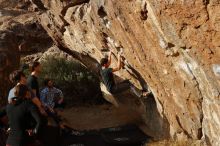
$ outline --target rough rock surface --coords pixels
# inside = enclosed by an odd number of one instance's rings
[[[133,105],[128,105],[141,110],[145,121],[143,125],[143,129],[154,137],[161,139],[169,137],[179,140],[186,138],[190,138],[196,140],[201,139],[205,141],[207,145],[219,146],[220,124],[220,58],[220,0],[115,0],[31,0],[33,6],[26,0],[21,0],[16,4],[14,0],[0,0],[0,15],[7,14],[11,14],[0,18],[0,26],[4,33],[1,32],[0,59],[0,80],[1,84],[0,97],[5,95],[3,86],[3,82],[7,81],[7,72],[4,68],[9,65],[9,61],[13,62],[12,68],[16,67],[18,58],[12,56],[18,56],[19,44],[23,44],[22,41],[31,38],[27,36],[23,39],[19,39],[7,31],[21,25],[12,21],[11,17],[15,18],[19,18],[18,11],[4,11],[10,5],[12,8],[28,10],[39,10],[38,19],[44,28],[54,41],[59,48],[80,61],[93,71],[97,72],[99,67],[98,63],[99,59],[107,54],[103,50],[113,49],[114,54],[123,49],[123,55],[126,59],[124,69],[117,74],[119,79],[130,79],[137,87],[145,89],[149,86],[153,93],[154,97],[143,101]],[[23,11],[19,10],[23,15],[19,22],[23,25],[33,17],[33,13],[24,15]],[[12,42],[3,47],[2,42]],[[127,98],[128,93],[120,95]],[[22,45],[25,51],[29,48]],[[142,109],[142,103],[147,107]],[[117,61],[114,56],[114,63]]]
[[[149,123],[153,128],[157,124],[162,126],[155,130],[154,136],[159,138],[170,137],[180,139],[185,137],[195,139],[200,139],[205,140],[208,145],[220,145],[219,134],[220,136],[220,104],[219,100],[220,96],[220,30],[220,4],[219,0],[133,0],[80,0],[64,1],[56,0],[52,1],[48,0],[38,0],[41,13],[39,16],[39,20],[45,29],[59,47],[81,61],[90,69],[97,70],[97,63],[105,54],[103,50],[112,48],[115,55],[118,51],[123,50],[125,61],[125,69],[119,72],[118,76],[122,78],[130,78],[138,88],[147,88],[147,83],[154,94],[156,105],[162,119],[158,121],[153,115]],[[163,126],[168,124],[170,127]],[[145,103],[147,108],[148,103]]]
[[[63,58],[69,61],[74,61],[74,60],[76,61],[73,57],[66,53],[62,51],[56,46],[55,45],[49,48],[44,52],[35,53],[30,55],[28,55],[24,57],[20,60],[23,60],[21,61],[27,64],[31,64],[34,61],[44,62],[46,60],[51,57],[59,58]]]

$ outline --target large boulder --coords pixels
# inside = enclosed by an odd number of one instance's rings
[[[166,0],[162,1],[146,0],[130,0],[126,1],[122,0],[114,0],[110,1],[106,0],[82,0],[77,2],[56,0],[57,1],[39,0],[41,12],[38,17],[40,22],[59,48],[75,57],[91,69],[98,72],[98,61],[107,54],[102,51],[112,49],[115,55],[119,50],[123,51],[125,66],[123,70],[117,73],[117,76],[123,79],[129,78],[137,87],[145,89],[149,86],[153,93],[155,99],[150,101],[155,103],[152,115],[158,113],[160,118],[149,120],[145,120],[147,124],[154,128],[153,136],[160,138],[168,137],[180,139],[182,138],[201,139],[207,142],[208,145],[220,145],[220,141],[218,137],[220,134],[220,105],[219,101],[220,95],[220,74],[220,43],[219,39],[220,35],[220,11],[219,13],[220,4],[218,0]],[[150,116],[149,109],[147,107],[144,114]],[[113,60],[115,66],[116,60],[116,56]],[[145,102],[146,108],[150,103]],[[152,119],[159,116],[151,116]],[[154,125],[161,125],[159,128]],[[37,5],[36,0],[33,4]]]

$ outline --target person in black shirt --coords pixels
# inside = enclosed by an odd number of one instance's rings
[[[100,62],[102,68],[100,72],[100,73],[102,77],[103,82],[105,85],[108,91],[112,94],[117,94],[125,91],[131,89],[132,92],[139,97],[146,96],[151,92],[147,92],[139,91],[128,81],[130,80],[125,80],[121,82],[116,84],[114,80],[113,72],[119,71],[122,68],[121,53],[118,53],[118,62],[117,67],[113,68],[111,68],[109,67],[111,63],[111,57],[112,53],[111,50],[108,58],[102,58]]]
[[[6,110],[7,112],[7,117],[8,115],[10,129],[9,134],[7,141],[7,146],[25,146],[28,138],[26,137],[29,135],[38,134],[39,131],[41,126],[41,119],[39,114],[36,108],[33,104],[30,99],[30,93],[28,87],[24,85],[20,84],[15,87],[16,88],[15,93],[16,97],[11,100],[13,101],[9,104],[8,105]],[[36,122],[36,124],[34,130],[31,130],[27,129],[27,125],[29,125],[29,116],[31,115],[33,117]]]
[[[27,84],[30,89],[32,89],[32,91],[36,96],[37,97],[40,99],[39,85],[38,81],[38,77],[41,71],[41,68],[40,63],[35,61],[31,66],[31,74],[28,78]]]

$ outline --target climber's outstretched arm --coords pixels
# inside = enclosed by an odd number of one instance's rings
[[[118,53],[118,63],[116,68],[113,68],[112,72],[114,72],[118,71],[122,68],[121,59],[121,53]]]
[[[112,58],[111,60],[112,56],[111,58],[112,54],[112,51],[109,52],[109,53],[107,66],[110,66],[111,64],[111,62]]]

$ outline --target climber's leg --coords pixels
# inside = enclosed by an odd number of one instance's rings
[[[123,81],[115,85],[112,90],[112,94],[116,94],[126,91],[130,89],[136,96],[140,97],[144,97],[148,96],[151,92],[149,92],[151,91],[147,92],[140,90],[133,85],[129,80],[124,80],[126,81]]]
[[[116,94],[126,91],[130,89],[131,83],[130,84],[129,80],[125,80],[121,82],[116,84],[113,88],[111,92],[112,94]]]

